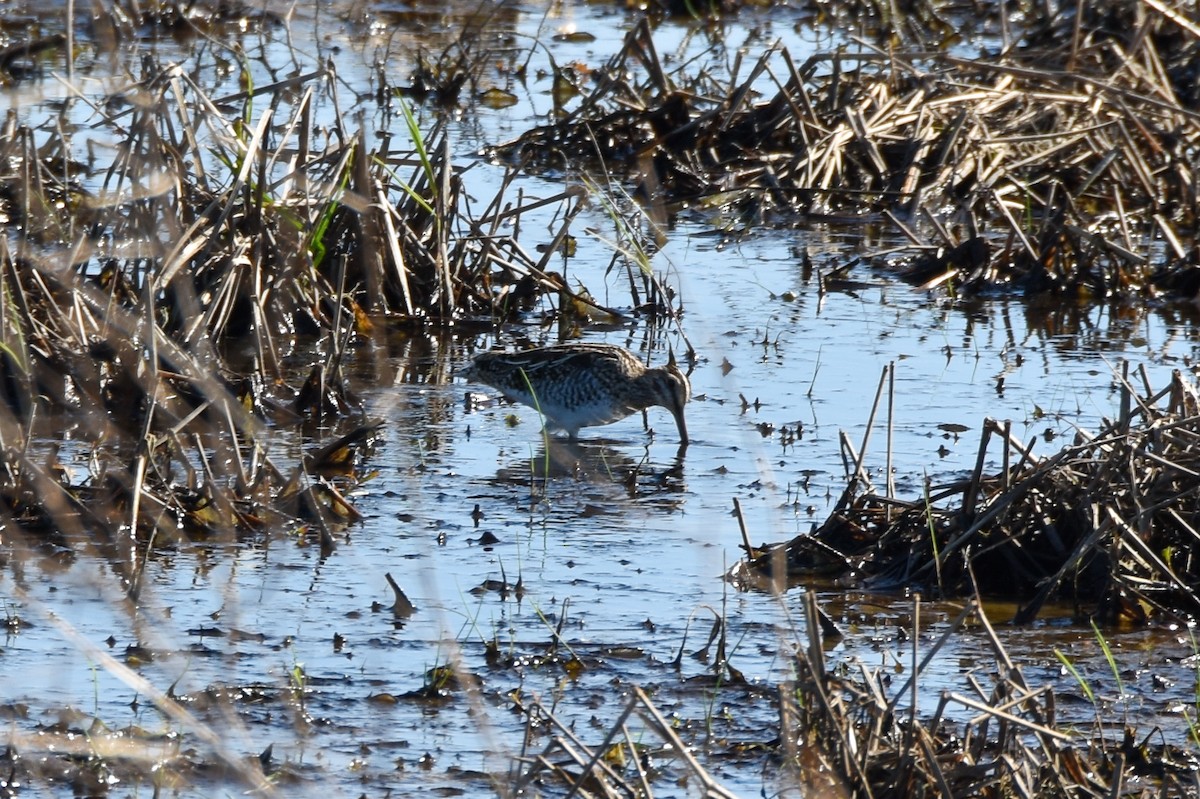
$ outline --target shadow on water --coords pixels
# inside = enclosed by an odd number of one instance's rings
[[[545,434],[538,448],[529,458],[511,461],[497,470],[493,482],[500,485],[531,487],[535,493],[544,494],[549,491],[547,481],[569,481],[599,485],[611,485],[621,490],[613,492],[614,498],[626,497],[632,499],[649,494],[684,494],[687,490],[685,475],[685,449],[678,449],[672,461],[665,464],[651,459],[651,446],[647,445],[641,457],[632,456],[627,449],[602,440],[574,441]]]

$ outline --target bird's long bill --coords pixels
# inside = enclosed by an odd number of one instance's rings
[[[683,408],[679,407],[671,409],[676,422],[679,434],[681,446],[686,446],[689,442]]]

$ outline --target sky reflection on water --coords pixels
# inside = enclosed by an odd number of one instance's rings
[[[1145,368],[1155,389],[1196,357],[1194,314],[1102,307],[1042,310],[1013,297],[964,301],[919,292],[888,277],[875,257],[895,244],[869,231],[825,227],[755,232],[735,241],[714,233],[709,219],[695,213],[675,222],[651,264],[684,298],[683,330],[697,351],[688,424],[694,443],[678,458],[669,416],[655,408],[649,423],[663,434],[650,440],[637,417],[585,433],[579,446],[543,441],[533,409],[495,405],[467,409],[468,386],[450,377],[472,349],[513,342],[511,328],[472,341],[394,336],[358,352],[355,367],[371,416],[385,420],[385,441],[370,463],[379,472],[355,500],[366,519],[339,535],[337,552],[323,561],[312,544],[278,530],[262,542],[161,552],[150,566],[141,608],[131,609],[113,572],[103,560],[57,552],[21,555],[0,578],[9,601],[36,626],[8,636],[0,685],[8,701],[30,705],[29,724],[45,723],[65,704],[114,726],[162,724],[146,704],[130,707],[135,694],[63,637],[49,613],[118,657],[137,644],[157,654],[136,668],[161,689],[199,696],[216,685],[257,685],[273,699],[240,703],[234,746],[250,756],[275,742],[276,756],[314,768],[291,795],[331,793],[357,796],[358,781],[402,789],[456,784],[455,768],[504,771],[521,742],[521,722],[505,699],[513,689],[565,696],[561,712],[597,739],[619,710],[611,695],[627,683],[655,683],[679,718],[701,719],[729,697],[680,689],[668,664],[683,645],[699,649],[715,616],[728,619],[736,667],[756,682],[790,677],[789,647],[796,646],[800,595],[737,594],[721,577],[741,554],[732,500],[740,500],[752,542],[781,541],[820,523],[844,485],[840,434],[861,448],[882,370],[896,364],[892,412],[880,410],[866,462],[881,480],[888,423],[892,431],[891,460],[900,496],[918,497],[926,478],[943,481],[972,467],[984,417],[1013,420],[1015,435],[1051,455],[1078,426],[1091,430],[1116,411],[1120,360]],[[912,652],[901,636],[911,599],[827,590],[823,598],[849,633],[829,659],[903,670]],[[1194,676],[1191,641],[1158,631],[1112,635],[1137,671],[1170,673],[1176,690],[1153,694],[1139,679],[1127,680],[1138,713],[1181,735],[1175,702],[1188,700]],[[492,197],[500,172],[478,161],[477,149],[518,132],[552,111],[545,80],[534,80],[517,107],[457,121],[451,136],[473,195]],[[1091,632],[1058,619],[1002,634],[1036,679],[1055,680],[1072,695],[1052,650],[1066,650],[1101,684],[1108,680]],[[568,273],[607,305],[628,305],[624,275],[608,274],[612,221],[597,203],[577,223],[581,244]],[[420,688],[427,669],[455,658],[484,678],[483,707],[372,701]],[[617,47],[628,16],[584,5],[544,23],[598,31],[595,43],[548,43],[556,59],[598,63]],[[563,615],[565,639],[593,666],[573,684],[554,666],[488,670],[484,644],[523,654],[543,648]],[[921,684],[930,699],[992,663],[981,643],[965,635],[943,652]],[[666,25],[657,34],[659,50],[679,62],[713,46],[687,25]],[[863,257],[854,288],[820,294],[815,275],[804,273],[802,250],[821,273]],[[771,729],[774,709],[746,702],[728,724],[741,735]],[[311,691],[305,721],[281,714],[287,687],[301,665]],[[402,626],[391,617],[385,572],[398,579],[420,610]],[[371,44],[340,43],[364,61],[359,74],[351,58],[340,59],[339,75],[357,86],[368,84]],[[760,789],[761,763],[723,774],[730,787],[748,794]],[[538,34],[544,9],[521,8],[512,19],[521,41]],[[626,329],[586,335],[589,340],[638,345],[646,331],[632,322]],[[519,579],[527,592],[520,601],[477,589],[488,580]],[[532,178],[522,184],[531,196],[558,194],[563,181]],[[932,637],[956,610],[949,603],[929,609]],[[0,108],[29,109],[33,100],[0,90]],[[281,431],[274,447],[299,447],[293,431]],[[764,38],[731,25],[729,42]],[[704,672],[703,662],[685,658],[684,677]],[[614,657],[607,647],[636,647],[638,656]],[[408,56],[396,38],[390,51],[400,64]],[[1083,727],[1095,716],[1089,706],[1076,708]],[[435,754],[431,772],[416,765],[425,753]],[[797,56],[813,45],[796,34]],[[44,100],[54,83],[37,84]]]

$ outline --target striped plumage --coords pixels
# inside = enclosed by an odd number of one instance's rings
[[[690,398],[690,383],[672,356],[665,367],[648,368],[633,354],[621,347],[603,344],[572,343],[511,353],[489,352],[480,354],[460,374],[468,380],[488,385],[500,391],[507,399],[539,409],[551,427],[563,428],[574,441],[580,428],[608,424],[652,406],[662,406],[671,412],[676,422],[682,445],[688,442],[683,408]]]

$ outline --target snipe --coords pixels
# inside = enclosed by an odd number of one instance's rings
[[[689,443],[683,409],[690,398],[690,383],[671,355],[665,367],[648,368],[633,354],[621,347],[603,344],[571,343],[513,353],[489,352],[477,355],[472,364],[460,372],[462,377],[498,389],[509,400],[539,409],[549,426],[564,429],[574,441],[581,427],[605,425],[652,406],[662,406],[671,412],[677,425],[682,446]]]

